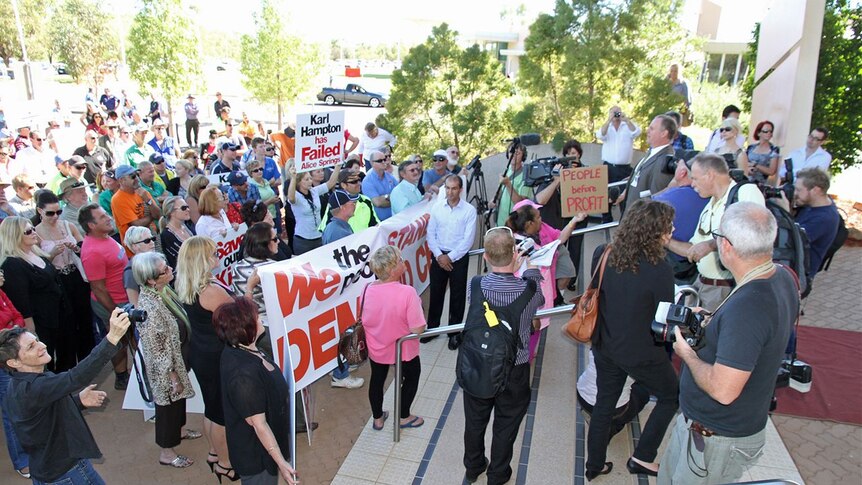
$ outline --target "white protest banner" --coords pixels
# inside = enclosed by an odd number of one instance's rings
[[[331,167],[340,162],[344,159],[344,111],[333,111],[329,112],[306,114],[298,114],[296,124],[295,152],[296,172],[299,173],[321,168]]]
[[[304,388],[336,367],[337,347],[340,334],[357,320],[362,289],[375,279],[367,263],[372,252],[385,245],[392,244],[401,249],[407,267],[401,283],[413,286],[419,294],[428,286],[432,256],[425,240],[430,206],[427,202],[422,202],[372,228],[285,261],[264,266],[259,268],[268,318],[269,330],[276,359],[282,366],[291,363],[297,390]]]
[[[223,172],[223,173],[207,175],[207,179],[209,180],[210,184],[218,185],[227,187],[229,184],[227,179],[231,172]]]
[[[238,227],[236,231],[230,230],[225,237],[214,239],[216,243],[219,262],[218,266],[212,271],[218,281],[229,288],[232,286],[233,272],[232,270],[236,263],[243,259],[242,250],[242,242],[247,229],[247,225],[243,223]]]

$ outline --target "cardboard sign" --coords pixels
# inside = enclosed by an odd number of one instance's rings
[[[296,124],[295,160],[297,173],[333,166],[344,159],[344,111],[332,111],[328,112],[309,114],[298,114]]]
[[[229,184],[227,180],[231,172],[222,172],[222,173],[206,175],[207,179],[209,180],[210,184],[217,185],[225,187],[229,187]]]
[[[425,238],[429,217],[429,203],[421,202],[378,225],[288,260],[259,267],[273,349],[279,365],[292,367],[296,390],[302,389],[332,371],[337,365],[337,347],[340,335],[349,326],[356,322],[362,291],[375,278],[367,262],[372,253],[382,246],[391,244],[400,248],[407,268],[401,282],[413,286],[420,294],[430,283],[430,265],[433,257]]]
[[[243,259],[242,248],[242,242],[248,226],[244,223],[239,225],[237,231],[229,231],[225,237],[215,239],[219,262],[218,266],[213,270],[213,274],[219,282],[228,287],[232,287],[233,272],[233,268],[237,263]]]
[[[562,217],[574,217],[577,213],[602,214],[608,212],[608,166],[600,166],[564,169],[560,171],[561,183],[560,184]]]

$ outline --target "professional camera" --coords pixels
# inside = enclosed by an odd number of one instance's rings
[[[546,157],[523,163],[523,175],[524,185],[530,187],[536,187],[552,181],[554,177],[559,175],[561,169],[574,168],[578,168],[583,166],[577,159],[577,157]]]
[[[616,118],[620,118],[622,115],[623,114],[619,111],[615,111],[613,115]]]
[[[675,342],[674,326],[679,326],[686,343],[695,350],[702,348],[704,344],[705,326],[703,325],[705,317],[710,314],[704,311],[696,313],[690,308],[684,305],[661,302],[656,312],[655,319],[651,325],[651,329],[657,341],[662,342]]]
[[[137,324],[146,321],[148,317],[148,313],[144,310],[136,309],[131,303],[127,303],[121,307],[122,311],[128,314],[128,318],[132,324]]]
[[[535,242],[531,237],[526,237],[517,244],[516,249],[519,254],[526,256],[530,256],[535,250]]]
[[[677,168],[679,160],[683,160],[688,166],[688,162],[701,152],[697,150],[691,150],[677,149],[674,154],[666,155],[664,160],[662,162],[661,171],[666,174],[674,174]]]
[[[811,365],[797,359],[793,358],[783,360],[779,369],[776,384],[776,388],[787,387],[791,387],[799,392],[806,393],[810,391],[812,379],[813,369]]]

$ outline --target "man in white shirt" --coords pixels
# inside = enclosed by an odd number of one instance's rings
[[[603,164],[608,166],[608,182],[612,183],[620,181],[630,176],[633,170],[631,163],[634,141],[643,131],[625,115],[619,106],[615,105],[610,109],[608,118],[596,133],[596,137],[603,142],[602,147],[602,158]],[[615,200],[621,189],[612,189],[609,200]],[[603,222],[610,222],[612,219],[610,211],[603,216]]]
[[[370,122],[366,124],[364,132],[360,137],[358,150],[362,155],[365,162],[366,172],[371,171],[371,154],[375,151],[382,151],[385,146],[394,147],[397,141],[396,137],[387,131],[378,127],[374,123]]]
[[[671,239],[665,246],[671,251],[697,264],[699,275],[693,286],[698,290],[702,307],[709,311],[714,311],[729,294],[735,284],[731,272],[721,266],[719,261],[716,238],[723,237],[717,233],[728,202],[744,201],[753,202],[765,207],[765,199],[755,184],[744,184],[736,188],[737,183],[731,179],[726,161],[721,156],[701,153],[693,159],[690,174],[692,186],[701,197],[711,197],[701,213],[696,230],[688,242]]]
[[[703,151],[706,153],[713,153],[724,144],[718,128],[712,134],[705,150]],[[740,109],[734,105],[727,105],[722,112],[722,122],[728,118],[734,118],[738,120],[740,115]],[[736,138],[736,145],[743,148],[745,144],[745,136],[741,133],[739,133]]]
[[[436,203],[432,209],[427,231],[427,242],[433,256],[430,272],[430,299],[427,329],[436,328],[440,326],[447,285],[451,286],[448,321],[449,326],[462,323],[465,309],[469,258],[468,253],[475,239],[476,223],[476,209],[461,198],[463,180],[459,177],[448,177],[445,183],[446,199],[444,203]],[[448,347],[454,351],[460,343],[460,335],[450,334]],[[425,337],[419,340],[424,343],[436,337]]]
[[[59,158],[55,152],[46,146],[44,137],[36,131],[31,131],[29,137],[31,146],[24,148],[17,152],[14,162],[10,164],[9,169],[10,175],[14,176],[23,173],[27,174],[31,180],[38,184],[45,184],[57,173],[56,164]]]
[[[822,146],[828,135],[828,129],[821,127],[817,127],[808,135],[806,145],[790,153],[789,158],[791,158],[793,163],[793,172],[794,178],[799,171],[809,168],[815,167],[828,172],[832,157]],[[779,168],[779,176],[783,179],[786,175],[786,166],[782,163]]]

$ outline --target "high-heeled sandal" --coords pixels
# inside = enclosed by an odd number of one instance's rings
[[[213,470],[220,484],[222,483],[222,477],[226,477],[229,481],[234,482],[239,480],[240,476],[235,472],[233,468],[228,468],[217,463],[214,465],[225,472],[223,473],[217,470]]]
[[[208,453],[208,457],[206,461],[212,473],[215,473],[214,468],[214,467],[218,462],[218,454]],[[213,461],[210,461],[209,457],[213,457],[217,460]]]
[[[608,474],[612,471],[613,467],[613,462],[605,462],[603,469],[599,471],[586,470],[585,474],[585,478],[590,481],[600,475],[604,475]]]

